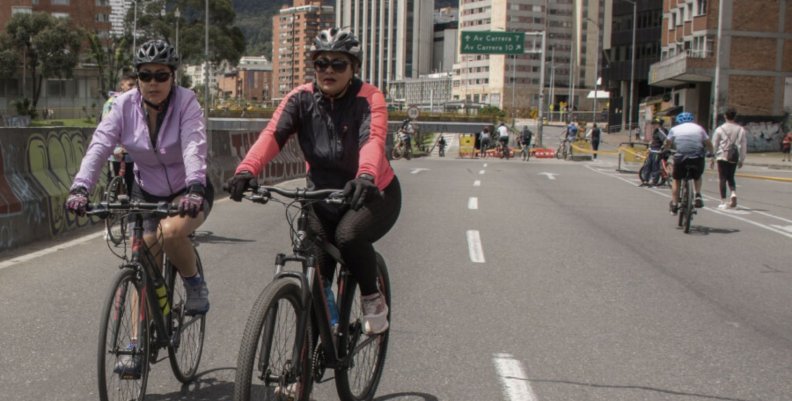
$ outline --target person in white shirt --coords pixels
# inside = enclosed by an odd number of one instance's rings
[[[736,186],[735,177],[736,169],[741,167],[746,156],[747,146],[747,138],[745,129],[741,126],[735,123],[736,113],[736,109],[730,108],[724,114],[726,122],[717,128],[712,141],[716,152],[715,156],[712,160],[711,166],[717,159],[717,164],[719,176],[719,186],[721,198],[721,204],[717,207],[722,210],[729,208],[735,208],[737,204]],[[729,160],[729,150],[732,144],[736,144],[739,151],[739,158],[736,160]],[[727,183],[731,194],[727,203]]]

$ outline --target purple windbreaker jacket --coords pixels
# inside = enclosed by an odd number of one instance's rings
[[[189,185],[199,183],[206,186],[206,169],[207,145],[203,114],[199,104],[193,91],[180,87],[175,87],[171,96],[170,103],[159,133],[156,147],[152,144],[139,90],[130,90],[117,98],[109,114],[100,122],[89,145],[79,171],[75,177],[72,189],[81,185],[90,191],[96,183],[107,160],[117,145],[122,144],[134,161],[135,180],[141,188],[149,194],[166,197],[179,192]]]

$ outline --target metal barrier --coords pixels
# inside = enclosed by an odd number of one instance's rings
[[[637,173],[647,156],[648,148],[648,144],[637,142],[624,142],[619,144],[618,152],[619,154],[617,171],[625,171]],[[627,170],[622,167],[635,168],[637,166],[636,170]]]

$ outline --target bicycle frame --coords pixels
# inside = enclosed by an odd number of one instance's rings
[[[138,299],[140,309],[152,306],[148,310],[150,314],[156,336],[148,336],[156,339],[156,343],[149,343],[151,356],[155,356],[155,351],[179,341],[173,330],[168,314],[164,313],[159,304],[159,298],[155,290],[158,284],[165,285],[167,277],[163,275],[167,263],[167,258],[163,259],[163,271],[157,268],[155,260],[143,238],[143,218],[142,209],[135,211],[135,205],[147,205],[142,203],[131,203],[127,200],[120,202],[102,202],[103,210],[94,213],[100,214],[105,213],[112,214],[111,210],[123,210],[132,214],[134,222],[130,257],[122,256],[125,262],[118,268],[123,269],[132,269],[138,278],[139,286],[136,286],[138,293],[144,295]],[[172,303],[174,289],[165,287],[168,305]],[[194,319],[179,328],[181,329],[198,320]],[[156,207],[167,207],[158,203]],[[151,204],[146,204],[151,208]]]
[[[294,201],[299,205],[299,215],[296,221],[296,229],[292,234],[292,255],[287,255],[280,253],[276,255],[274,280],[286,277],[296,278],[301,283],[301,300],[304,305],[311,305],[310,309],[305,307],[297,320],[297,327],[292,355],[299,355],[302,346],[308,333],[307,326],[311,317],[315,318],[321,340],[325,348],[325,367],[332,369],[347,368],[350,364],[350,358],[354,353],[344,357],[339,357],[340,353],[334,340],[335,334],[330,326],[329,310],[324,294],[324,282],[320,270],[316,266],[317,260],[311,249],[311,245],[316,245],[329,255],[340,266],[337,279],[338,285],[338,292],[335,299],[343,299],[343,295],[346,290],[348,281],[352,279],[346,267],[340,252],[334,245],[325,239],[317,236],[308,229],[308,216],[310,205],[317,200],[301,198]],[[297,262],[301,264],[302,271],[286,270],[285,265],[289,262]],[[293,358],[293,368],[297,373],[302,370],[300,358]],[[371,337],[361,343],[357,343],[357,339],[353,339],[358,348],[362,348],[377,338]],[[272,191],[277,193],[278,189],[269,187]],[[267,360],[269,355],[261,359]],[[257,201],[254,197],[249,199]],[[327,191],[331,193],[336,191]]]

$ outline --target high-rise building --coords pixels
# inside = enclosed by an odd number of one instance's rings
[[[661,24],[663,17],[663,0],[607,0],[605,26],[605,38],[603,70],[604,85],[610,93],[608,114],[610,131],[628,130],[631,122],[634,130],[643,120],[639,110],[642,99],[657,96],[662,100],[663,88],[652,87],[647,79],[651,65],[660,59]],[[633,36],[635,40],[635,51],[633,64]],[[630,90],[634,91],[630,97]]]
[[[454,100],[470,105],[489,105],[513,111],[515,116],[537,111],[539,107],[539,91],[542,58],[541,49],[541,36],[536,34],[544,31],[546,36],[545,52],[546,62],[545,91],[546,103],[557,107],[562,102],[569,104],[571,99],[576,109],[594,106],[586,95],[594,88],[598,71],[598,50],[601,46],[600,23],[603,11],[602,0],[461,0],[459,31],[493,31],[526,32],[526,54],[514,56],[506,55],[460,54],[454,69]]]
[[[297,86],[313,80],[313,68],[309,55],[309,51],[316,37],[321,30],[333,27],[335,14],[332,6],[326,5],[320,0],[294,0],[293,7],[283,7],[273,18],[273,59],[272,63],[273,75],[273,87],[271,92],[274,100],[281,99]]]
[[[422,74],[431,73],[432,64],[434,0],[337,0],[336,9],[336,22],[341,27],[349,27],[360,40],[363,51],[363,57],[360,78],[386,91],[388,82],[408,78],[417,78]]]

